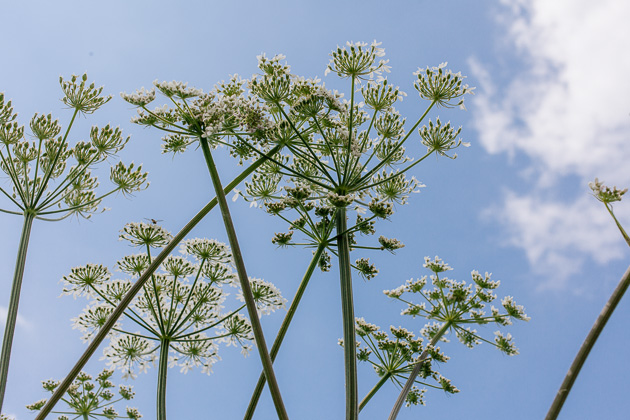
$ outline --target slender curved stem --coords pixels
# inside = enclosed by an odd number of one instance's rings
[[[600,334],[630,284],[630,265],[605,305],[579,350],[564,379],[544,420],[555,420],[558,416],[569,393],[581,369]]]
[[[271,357],[269,355],[258,313],[242,256],[238,240],[216,166],[212,157],[208,143],[206,138],[200,136],[199,139],[215,190],[225,226],[243,295],[247,308],[258,351],[276,410],[279,419],[283,420],[288,419],[288,415],[284,406],[280,392],[273,369]]]
[[[342,309],[345,376],[346,402],[346,420],[358,420],[358,388],[357,379],[356,346],[355,319],[354,314],[351,269],[349,239],[347,233],[342,233],[347,231],[346,208],[337,208],[336,220],[337,242],[340,277]]]
[[[274,362],[278,353],[303,295],[315,269],[326,247],[324,243],[318,246],[297,290],[272,346],[270,353],[270,357]],[[266,382],[266,378],[263,371],[260,375],[243,420],[251,420],[254,414],[258,402]]]
[[[378,391],[390,378],[392,374],[390,372],[386,372],[380,379],[376,384],[368,393],[363,399],[359,405],[359,411],[361,411],[365,406]]]
[[[630,245],[630,238],[629,236],[624,229],[617,219],[612,210],[612,206],[610,204],[606,203],[605,204],[606,208],[611,216],[615,222],[619,230],[629,247]]]
[[[168,365],[168,356],[170,343],[169,339],[160,339],[160,352],[158,370],[157,397],[156,403],[157,405],[157,420],[166,420],[166,389]]]
[[[20,294],[23,277],[30,234],[35,214],[28,212],[24,214],[23,227],[19,244],[11,292],[10,300],[8,308],[6,324],[0,357],[0,412],[2,412],[2,408],[7,382],[8,374],[12,345],[18,313]]]
[[[84,352],[77,361],[66,377],[59,385],[34,420],[44,420],[68,389],[72,382],[107,336],[127,307],[146,282],[159,267],[166,258],[185,237],[216,205],[217,201],[216,196],[198,212],[163,249],[125,295],[90,343]],[[228,193],[264,163],[264,159],[259,159],[251,165],[238,176],[223,190]],[[280,150],[279,146],[272,150],[274,154]]]
[[[424,350],[415,366],[397,399],[387,420],[395,420],[403,404],[414,383],[416,378],[420,371],[428,356],[428,350]],[[430,346],[435,346],[439,340],[448,330],[452,326],[451,322],[446,322],[433,337],[429,345]]]

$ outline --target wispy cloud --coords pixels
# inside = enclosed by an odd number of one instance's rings
[[[611,0],[593,1],[557,0],[503,1],[505,7],[496,19],[506,33],[502,46],[507,54],[514,53],[520,64],[510,71],[510,80],[505,84],[497,85],[492,77],[493,71],[505,71],[471,59],[471,70],[480,82],[474,104],[471,108],[481,143],[489,153],[527,156],[529,164],[525,172],[532,182],[530,191],[520,194],[508,192],[501,207],[493,210],[505,223],[510,235],[510,243],[523,249],[536,271],[563,267],[553,287],[562,287],[563,281],[590,257],[601,264],[624,255],[623,244],[604,210],[587,193],[586,183],[598,176],[607,183],[625,187],[630,186],[630,102],[627,97],[630,92],[630,25],[630,3]],[[569,200],[558,200],[553,197],[566,197],[569,182],[580,182],[580,194]]]

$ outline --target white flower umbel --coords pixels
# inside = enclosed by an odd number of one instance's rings
[[[370,44],[353,42],[332,52],[326,72],[349,79],[349,95],[343,101],[340,93],[328,89],[316,79],[308,80],[292,76],[281,58],[261,61],[261,73],[248,84],[252,94],[270,110],[274,123],[267,132],[267,140],[289,152],[281,157],[269,156],[271,163],[262,166],[246,185],[245,196],[248,200],[262,202],[269,213],[283,218],[289,225],[289,232],[275,235],[273,242],[283,246],[291,245],[324,246],[328,249],[319,255],[323,270],[329,267],[329,252],[339,256],[342,273],[344,341],[354,341],[354,322],[350,273],[352,267],[369,280],[379,271],[365,258],[354,259],[352,264],[348,252],[357,249],[394,249],[402,245],[389,240],[374,246],[359,245],[356,233],[374,234],[373,221],[393,216],[395,205],[406,204],[411,193],[418,192],[423,185],[407,173],[434,152],[443,153],[461,144],[454,131],[445,143],[442,135],[438,151],[433,147],[417,159],[407,156],[406,144],[433,106],[463,105],[463,95],[471,90],[461,84],[462,76],[440,68],[418,77],[416,85],[421,88],[421,96],[430,101],[425,113],[414,116],[415,123],[410,130],[405,130],[405,120],[394,107],[405,96],[400,88],[392,86],[381,74],[389,69],[383,50],[377,42]],[[356,364],[349,345],[345,350],[348,418],[354,420],[358,412],[358,399],[356,391]],[[370,213],[365,220],[359,213],[355,224],[347,222],[350,211]],[[258,145],[245,141],[250,150],[256,153]],[[298,231],[307,237],[306,241],[296,241]],[[253,415],[251,410],[245,416],[249,419]],[[329,241],[335,235],[338,241]]]
[[[439,275],[453,269],[437,256],[432,260],[426,256],[424,267],[433,273],[430,277],[433,288],[427,288],[427,276],[417,280],[411,279],[397,289],[383,291],[387,296],[400,301],[406,305],[401,314],[415,317],[422,317],[433,321],[426,324],[421,332],[430,342],[417,360],[390,415],[390,419],[395,419],[412,388],[416,377],[425,369],[430,360],[446,361],[442,354],[430,354],[436,350],[435,345],[440,341],[448,341],[445,336],[449,331],[453,331],[460,342],[470,348],[482,343],[489,343],[508,355],[516,355],[518,352],[509,333],[505,335],[499,331],[495,332],[495,340],[484,339],[476,330],[470,328],[470,324],[484,325],[492,323],[502,326],[510,325],[512,319],[528,321],[529,317],[524,312],[523,306],[517,305],[511,296],[504,297],[501,302],[506,313],[501,313],[492,305],[490,315],[485,315],[483,310],[487,304],[492,303],[497,297],[492,291],[499,287],[499,282],[491,280],[491,275],[487,273],[483,276],[476,271],[471,272],[473,283],[459,282]],[[416,295],[424,302],[418,303],[413,302]],[[439,383],[450,387],[450,383],[439,379]]]
[[[416,83],[422,97],[429,100],[426,112],[414,116],[415,123],[405,131],[405,121],[394,108],[403,95],[399,88],[391,86],[382,75],[389,67],[379,43],[352,42],[332,52],[327,71],[350,80],[348,100],[342,100],[342,94],[328,89],[318,78],[308,79],[293,75],[283,56],[259,57],[260,74],[245,80],[236,75],[206,93],[191,89],[182,83],[156,83],[156,87],[169,100],[169,105],[151,110],[145,104],[139,105],[135,123],[156,128],[166,133],[163,151],[182,152],[195,143],[201,146],[227,227],[231,221],[212,155],[215,148],[225,146],[241,164],[255,157],[268,160],[246,186],[245,199],[263,204],[270,213],[284,217],[283,212],[296,211],[297,218],[288,219],[291,231],[304,233],[308,243],[325,249],[317,252],[321,268],[330,267],[327,249],[343,260],[344,340],[354,341],[354,318],[351,300],[351,268],[356,268],[368,278],[378,271],[363,258],[349,260],[350,249],[381,249],[381,245],[365,247],[354,242],[354,233],[368,231],[365,227],[378,218],[387,218],[394,214],[395,205],[404,204],[422,185],[407,173],[435,150],[415,159],[408,157],[404,147],[433,106],[463,105],[463,95],[472,90],[461,84],[462,76],[440,68],[419,76]],[[347,350],[348,418],[356,419],[358,403],[354,354]],[[285,417],[266,347],[258,345],[279,417]],[[348,211],[373,213],[355,225],[347,221]],[[258,327],[253,304],[248,304],[254,333],[263,341],[262,332]],[[248,281],[243,264],[237,261],[239,279],[245,291]],[[275,240],[280,246],[297,244],[289,233]],[[235,256],[237,240],[232,228],[226,227]],[[136,97],[126,96],[132,104]],[[338,241],[329,241],[335,235]]]
[[[356,325],[357,334],[362,343],[357,346],[357,360],[371,364],[379,379],[372,389],[368,392],[359,405],[361,411],[370,400],[386,382],[390,381],[402,388],[404,380],[408,379],[416,365],[421,364],[422,368],[418,375],[419,379],[414,380],[415,384],[433,388],[437,388],[453,394],[460,391],[435,370],[431,360],[443,362],[449,358],[441,353],[440,349],[432,346],[424,347],[422,337],[416,338],[413,333],[402,327],[390,327],[390,332],[392,336],[375,325],[367,323],[363,318],[356,318]],[[426,388],[420,389],[414,384],[405,401],[406,406],[424,404],[424,395],[427,390]]]
[[[139,420],[142,416],[136,408],[125,407],[124,414],[119,414],[114,407],[119,401],[129,401],[134,398],[135,394],[129,386],[120,386],[116,396],[114,392],[115,385],[110,380],[114,372],[113,370],[103,370],[94,381],[91,375],[81,372],[68,390],[63,400],[67,406],[65,410],[51,412],[62,415],[57,418],[68,420],[81,418],[86,419],[91,418],[124,419]],[[60,381],[51,380],[42,381],[43,390],[53,393],[58,386]],[[43,399],[25,407],[30,410],[38,411],[46,404],[47,400]]]
[[[168,256],[160,266],[160,272],[153,275],[113,329],[108,346],[103,353],[110,367],[122,370],[125,377],[134,377],[158,362],[158,419],[165,419],[165,400],[167,368],[176,366],[185,373],[194,368],[199,368],[209,375],[218,359],[219,343],[238,344],[248,353],[252,338],[250,322],[238,312],[245,307],[231,302],[232,310],[225,310],[227,294],[222,286],[233,284],[232,257],[229,247],[215,240],[195,238],[183,242],[180,256]],[[120,238],[145,252],[124,257],[117,264],[119,270],[131,278],[111,281],[109,270],[102,266],[91,264],[73,269],[70,275],[64,277],[64,293],[85,296],[91,303],[74,321],[74,327],[82,331],[84,340],[90,340],[114,310],[135,280],[149,265],[152,250],[162,248],[173,236],[157,223],[128,223],[121,231]],[[285,301],[275,286],[260,279],[252,279],[252,288],[260,316],[284,306]]]
[[[100,182],[90,172],[120,152],[129,140],[117,126],[92,127],[89,134],[89,141],[80,141],[72,145],[69,141],[69,133],[77,116],[91,114],[112,98],[102,94],[103,88],[87,83],[87,74],[80,77],[73,75],[69,80],[59,79],[63,95],[62,102],[74,112],[63,134],[61,124],[51,114],[43,115],[35,114],[29,122],[30,136],[18,122],[11,101],[5,101],[4,94],[0,93],[0,168],[9,178],[11,189],[0,188],[0,192],[15,208],[11,210],[0,208],[1,212],[23,216],[23,227],[14,276],[0,360],[0,412],[4,397],[22,280],[31,228],[34,219],[53,221],[61,220],[72,216],[90,218],[93,214],[106,210],[100,206],[104,198],[120,190],[125,196],[148,186],[146,173],[142,172],[141,166],[125,165],[121,162],[111,168],[110,178],[115,186],[107,192],[96,192]]]

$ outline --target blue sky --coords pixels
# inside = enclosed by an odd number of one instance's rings
[[[392,2],[270,2],[236,1],[226,4],[197,1],[115,1],[3,2],[2,7],[0,89],[13,103],[23,125],[34,112],[51,113],[66,125],[71,115],[61,107],[58,77],[84,73],[116,97],[73,129],[73,141],[86,139],[90,125],[116,124],[133,137],[120,159],[141,163],[149,172],[151,187],[130,200],[118,196],[104,204],[112,209],[88,221],[36,222],[29,251],[5,410],[22,420],[34,417],[23,406],[44,397],[39,380],[63,377],[84,347],[69,320],[82,310],[85,302],[62,296],[59,281],[73,267],[91,262],[112,265],[121,256],[134,252],[118,241],[118,232],[126,222],[155,218],[174,233],[212,197],[210,181],[200,154],[192,151],[174,158],[160,154],[160,134],[128,123],[135,111],[117,95],[151,85],[153,80],[180,80],[207,90],[233,73],[248,77],[256,71],[256,54],[285,54],[294,74],[322,77],[329,86],[348,92],[348,87],[324,73],[330,50],[349,41],[381,41],[393,70],[388,79],[409,94],[398,107],[403,115],[414,115],[424,108],[412,86],[414,70],[448,61],[450,69],[466,74],[477,95],[467,98],[467,112],[441,109],[430,114],[463,126],[462,137],[472,145],[454,161],[429,159],[413,174],[427,186],[378,229],[380,234],[397,238],[407,245],[395,255],[371,254],[381,273],[369,283],[355,278],[356,314],[382,326],[404,325],[417,331],[423,326],[398,316],[400,310],[381,293],[423,273],[422,257],[438,255],[455,268],[451,277],[467,280],[471,270],[487,271],[502,282],[498,295],[513,295],[533,319],[510,329],[522,354],[510,358],[485,345],[469,350],[454,341],[442,347],[451,358],[442,371],[462,392],[454,396],[429,391],[426,406],[403,410],[399,418],[543,418],[577,349],[628,264],[630,253],[602,205],[590,196],[587,183],[597,176],[612,186],[630,187],[629,103],[629,7],[617,1],[455,1],[429,2],[400,0]],[[341,334],[338,278],[335,271],[315,276],[275,366],[289,414],[296,419],[342,418],[343,408],[342,352],[336,343]],[[630,309],[626,297],[617,310],[590,357],[560,417],[566,419],[623,418],[630,409],[626,393],[630,371],[624,352],[630,343],[627,325]],[[169,372],[168,409],[172,419],[240,418],[260,368],[255,354],[245,359],[233,349],[225,349],[212,374]],[[276,249],[269,239],[284,225],[240,200],[232,208],[250,275],[274,282],[290,299],[311,255],[304,249]],[[2,213],[0,309],[6,307],[21,219]],[[133,382],[137,395],[134,403],[149,420],[154,416],[155,368]],[[367,407],[361,418],[385,419],[399,390],[389,384]],[[193,236],[225,239],[219,213],[212,213],[193,232]],[[279,312],[263,321],[270,342],[283,316]],[[360,369],[361,395],[377,380],[369,368]],[[266,393],[256,418],[274,419],[272,402]],[[225,155],[220,164],[225,181],[237,172],[234,162]],[[614,208],[622,223],[630,227],[630,206],[623,202]],[[95,357],[87,370],[98,372],[104,364]]]

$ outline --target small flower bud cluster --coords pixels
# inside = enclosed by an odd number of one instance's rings
[[[402,100],[403,96],[407,96],[406,93],[401,91],[399,87],[394,87],[388,84],[387,79],[383,79],[381,83],[368,83],[366,88],[362,88],[361,90],[366,106],[375,110],[376,111],[388,110],[398,100]]]
[[[127,240],[132,244],[143,248],[148,246],[155,248],[162,247],[169,243],[172,238],[171,234],[159,225],[151,223],[146,223],[142,222],[138,223],[133,222],[125,225],[121,231],[119,238],[122,240]]]
[[[31,131],[37,139],[42,140],[51,139],[55,137],[60,133],[61,129],[58,120],[52,120],[52,114],[38,116],[37,112],[31,120],[30,125]]]
[[[446,125],[442,125],[442,123],[438,117],[435,124],[431,121],[429,121],[429,126],[423,126],[419,131],[422,143],[426,146],[429,153],[435,152],[437,154],[454,159],[458,156],[454,153],[453,156],[449,156],[446,152],[457,148],[460,146],[468,147],[471,145],[457,138],[461,131],[461,126],[456,130],[451,125],[449,121]]]
[[[349,206],[354,200],[354,195],[341,195],[331,191],[327,194],[326,198],[331,205],[336,208],[341,208]]]
[[[622,196],[629,190],[627,188],[620,190],[616,187],[611,188],[604,185],[596,177],[594,181],[588,184],[592,191],[595,198],[602,202],[606,204],[622,200]]]
[[[118,393],[121,397],[117,400],[112,390],[115,386],[110,380],[114,370],[103,370],[94,381],[92,377],[84,372],[79,373],[62,400],[66,404],[67,408],[60,412],[53,411],[53,413],[65,413],[75,417],[71,418],[87,417],[94,418],[102,417],[110,419],[121,418],[137,420],[143,417],[136,408],[125,407],[126,415],[120,415],[113,406],[120,400],[130,401],[135,396],[132,387],[120,386]],[[43,388],[47,391],[52,393],[61,382],[52,380],[42,381]],[[39,411],[46,404],[47,400],[43,399],[25,407],[32,411]],[[60,416],[59,418],[69,419],[65,416]]]
[[[294,231],[290,231],[286,233],[277,233],[275,234],[273,240],[272,238],[272,243],[277,245],[280,246],[288,246],[292,238]]]
[[[379,271],[374,264],[370,264],[369,259],[363,258],[359,258],[361,259],[356,260],[355,265],[356,268],[361,275],[368,280],[372,279],[377,275]]]
[[[366,76],[373,77],[374,74],[380,75],[384,71],[389,72],[388,60],[381,60],[377,63],[376,58],[384,56],[384,49],[379,47],[382,44],[375,41],[368,47],[368,43],[360,42],[347,42],[344,48],[339,47],[331,53],[331,59],[326,71],[325,75],[331,72],[335,72],[341,77],[359,77]]]
[[[70,81],[64,81],[63,76],[59,79],[62,90],[65,95],[62,100],[67,106],[85,114],[90,114],[94,112],[104,104],[111,100],[112,96],[101,96],[104,87],[96,88],[94,82],[87,86],[87,74],[83,74],[80,79],[77,75],[72,75]]]
[[[387,250],[393,253],[395,250],[400,249],[404,247],[404,244],[396,239],[392,238],[387,238],[383,236],[380,236],[378,240],[381,245],[382,250]]]
[[[447,63],[445,62],[436,67],[421,69],[414,73],[418,78],[415,83],[414,86],[422,98],[433,101],[439,106],[448,108],[458,106],[462,109],[465,109],[463,96],[466,94],[473,94],[474,88],[470,88],[463,83],[464,76],[459,73],[454,73],[450,70],[443,70]]]
[[[124,101],[136,106],[143,107],[155,100],[155,94],[156,96],[155,87],[148,91],[144,87],[131,94],[127,94],[123,92],[120,94]]]
[[[385,219],[393,214],[393,206],[391,203],[379,201],[371,201],[368,206],[369,209],[376,217]]]
[[[177,81],[165,82],[167,81],[160,82],[156,79],[153,83],[155,87],[167,97],[176,97],[182,99],[186,99],[199,96],[203,94],[203,90],[191,87],[189,88],[186,83],[181,82]]]
[[[263,315],[267,315],[278,309],[285,308],[287,300],[281,296],[280,292],[273,284],[257,278],[250,278],[249,279],[254,299],[259,316]],[[245,302],[241,291],[236,297],[240,302]]]

